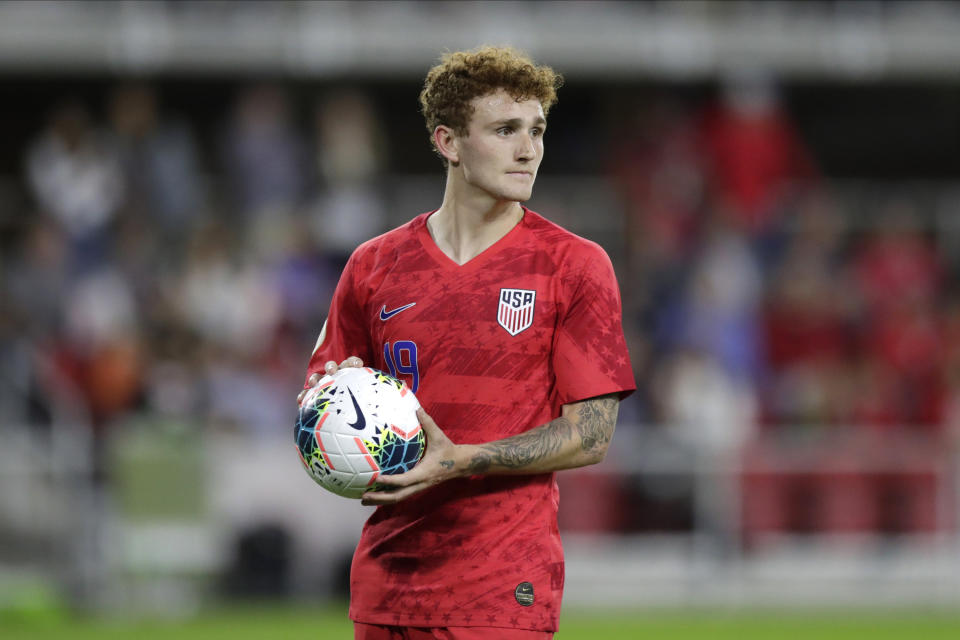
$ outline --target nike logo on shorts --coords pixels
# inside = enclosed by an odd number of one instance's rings
[[[381,321],[385,321],[389,319],[400,312],[412,307],[417,303],[413,302],[403,306],[387,311],[385,304],[380,311],[379,317]]]

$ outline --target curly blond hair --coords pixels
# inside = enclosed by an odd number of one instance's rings
[[[442,54],[439,64],[430,69],[419,97],[427,128],[431,135],[431,142],[437,152],[432,135],[438,125],[450,126],[458,135],[466,135],[469,121],[474,109],[471,100],[503,89],[517,100],[538,99],[546,115],[557,99],[557,91],[563,84],[563,77],[548,66],[538,66],[524,53],[511,47],[483,46],[475,49]]]

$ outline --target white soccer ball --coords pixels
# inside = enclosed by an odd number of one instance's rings
[[[325,376],[303,397],[294,431],[296,445],[301,461],[309,475],[320,485],[333,493],[350,498],[360,498],[364,492],[374,489],[379,475],[406,472],[415,466],[425,451],[425,436],[416,414],[420,402],[403,382],[376,369],[352,367],[338,370],[333,376]]]

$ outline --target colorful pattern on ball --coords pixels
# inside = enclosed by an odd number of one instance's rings
[[[420,404],[403,382],[380,371],[368,368],[350,368],[338,371],[334,376],[326,376],[314,387],[308,391],[301,405],[294,431],[295,443],[302,464],[312,478],[323,487],[341,496],[358,498],[366,491],[377,488],[376,479],[382,474],[402,473],[411,470],[422,456],[426,445],[425,437],[415,413]]]
[[[419,461],[425,446],[425,439],[422,429],[410,438],[406,439],[392,429],[383,430],[379,443],[364,441],[373,458],[378,460],[382,473],[390,475],[409,471]]]

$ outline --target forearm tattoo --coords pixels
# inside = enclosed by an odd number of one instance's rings
[[[494,466],[510,469],[521,469],[547,458],[561,450],[566,442],[579,437],[581,450],[590,453],[607,445],[612,437],[618,411],[617,398],[604,396],[583,402],[578,408],[576,425],[566,417],[561,416],[546,424],[519,435],[500,441],[483,445],[480,452],[469,463],[468,470],[472,473],[484,473]]]
[[[571,438],[574,430],[572,423],[565,418],[560,417],[547,424],[504,440],[484,445],[479,453],[470,461],[469,470],[474,473],[486,472],[491,466],[495,465],[510,469],[521,468],[557,452],[562,446],[565,440]]]

